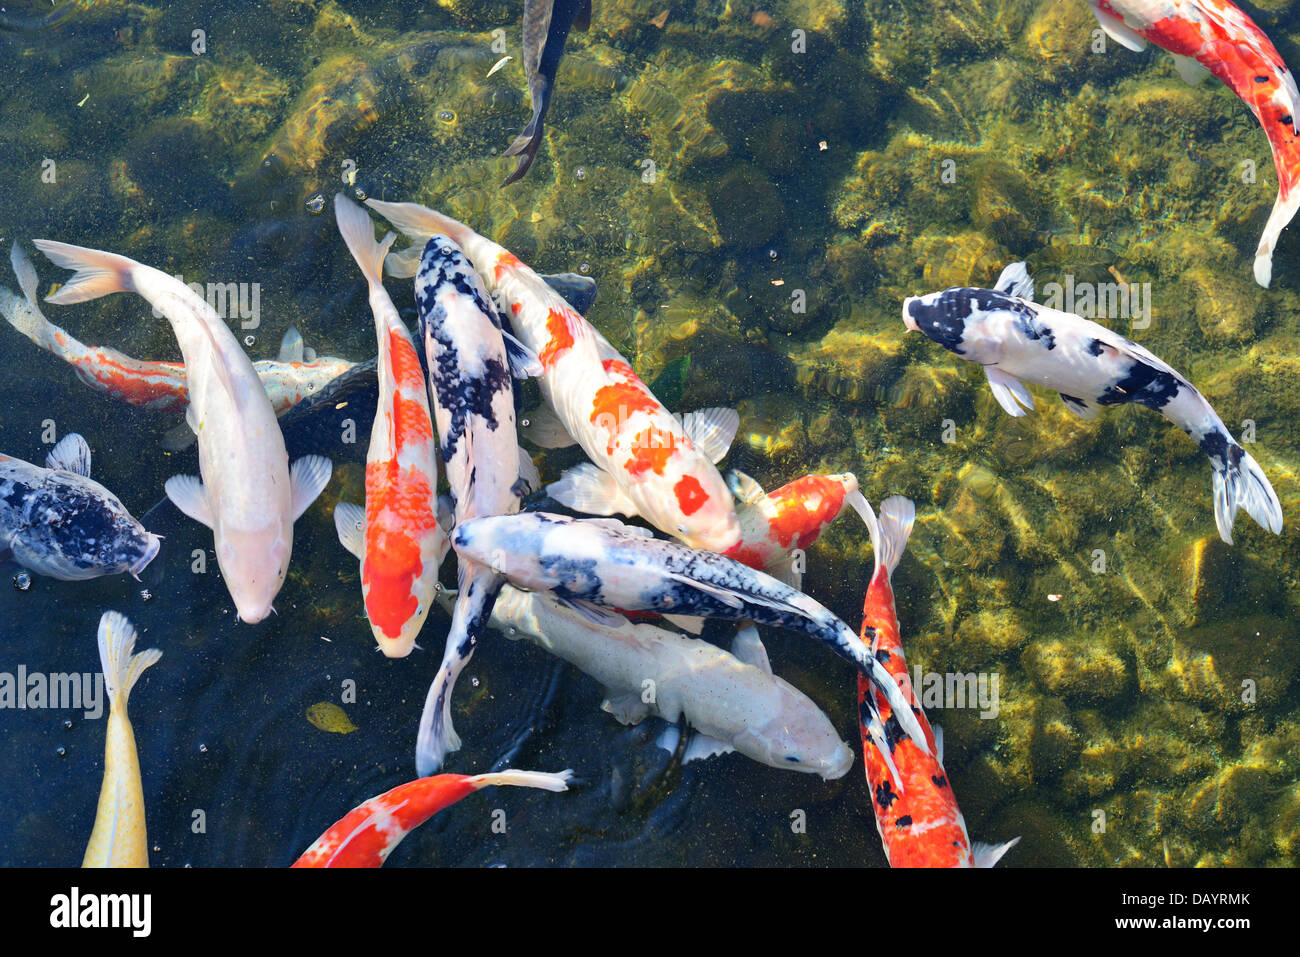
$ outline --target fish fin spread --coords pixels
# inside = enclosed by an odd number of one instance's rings
[[[573,772],[570,768],[559,772],[539,772],[514,769],[508,769],[501,771],[472,776],[470,780],[476,788],[491,786],[521,786],[537,788],[554,792],[567,791],[573,777]]]
[[[545,371],[537,355],[516,338],[508,332],[502,330],[501,334],[504,342],[507,359],[512,377],[518,379],[536,378],[541,376]]]
[[[1282,232],[1300,209],[1300,187],[1284,197],[1280,190],[1264,229],[1257,250],[1253,267],[1255,279],[1260,286],[1268,288],[1271,281],[1273,251]]]
[[[524,448],[518,447],[518,488],[516,492],[521,499],[531,492],[541,488],[542,484],[540,474],[530,454]]]
[[[612,611],[585,600],[563,597],[556,595],[556,600],[559,604],[570,609],[592,624],[598,627],[619,628],[628,620]]]
[[[879,564],[884,566],[888,575],[892,575],[902,557],[915,522],[915,506],[911,500],[901,496],[893,496],[880,503],[879,524],[879,540],[873,539],[873,547],[877,553]]]
[[[309,455],[297,459],[290,468],[291,514],[291,521],[296,521],[320,494],[329,482],[332,472],[332,463],[330,459],[316,455]]]
[[[533,163],[541,141],[542,120],[545,112],[546,98],[549,94],[549,82],[546,86],[548,92],[543,94],[543,106],[536,109],[530,122],[505,151],[504,156],[519,156],[516,167],[501,184],[502,188],[516,182],[524,176]]]
[[[282,338],[278,354],[278,361],[294,363],[300,363],[304,361],[305,351],[305,344],[300,332],[292,324],[286,331]]]
[[[111,704],[125,709],[131,691],[143,672],[162,657],[161,650],[154,648],[133,654],[137,633],[135,628],[123,614],[110,611],[103,614],[100,620],[98,632],[98,648],[105,681],[105,689]]]
[[[975,868],[991,868],[1013,847],[1019,842],[1020,836],[997,846],[981,842],[972,843],[972,863]]]
[[[315,362],[318,358],[318,355],[315,349],[304,344],[303,349],[303,362],[310,364]]]
[[[736,659],[746,664],[753,665],[769,676],[773,674],[769,657],[765,647],[753,623],[749,623],[738,629],[732,642],[731,653]]]
[[[87,301],[118,292],[135,291],[131,272],[137,264],[128,258],[119,255],[63,243],[37,239],[32,243],[53,262],[61,267],[75,270],[74,275],[54,293],[46,297],[47,302],[63,305]]]
[[[665,576],[675,582],[705,593],[732,609],[739,610],[744,608],[744,601],[734,593],[718,586],[697,580],[675,573],[669,573]],[[755,604],[768,606],[782,610],[787,610],[788,606],[783,603],[774,603],[760,597],[750,597]]]
[[[647,703],[643,701],[639,693],[632,692],[610,696],[601,703],[601,709],[609,713],[622,724],[629,725],[637,725],[651,713],[651,709]]]
[[[1089,405],[1086,401],[1060,392],[1060,396],[1066,408],[1075,415],[1084,419],[1094,419],[1098,417],[1100,411],[1098,407],[1093,405]]]
[[[337,225],[342,238],[371,288],[382,287],[382,276],[385,260],[397,236],[389,231],[381,241],[375,239],[373,222],[365,209],[339,192],[334,203]]]
[[[199,477],[184,475],[176,475],[167,480],[164,487],[166,495],[182,513],[210,528],[214,526],[215,519],[204,488]]]
[[[941,768],[944,766],[944,739],[942,726],[935,724],[931,726],[935,742],[936,759]]]
[[[1177,54],[1171,54],[1176,70],[1185,83],[1192,86],[1197,86],[1207,77],[1211,75],[1211,71],[1191,57]]]
[[[791,550],[775,560],[769,565],[763,569],[765,573],[797,591],[802,591],[802,580],[803,576],[800,570],[806,560],[803,556],[798,555],[795,550]]]
[[[533,444],[545,449],[556,449],[570,447],[577,443],[551,408],[543,403],[527,413],[524,420],[526,424],[521,423],[519,429],[520,434]]]
[[[696,731],[691,738],[683,754],[682,763],[687,764],[697,760],[705,760],[709,758],[735,752],[735,747],[729,743]]]
[[[747,474],[738,470],[733,469],[726,473],[725,479],[736,500],[742,503],[752,505],[762,500],[767,494],[760,484]]]
[[[360,561],[365,555],[364,539],[365,517],[364,508],[355,504],[340,501],[335,507],[333,515],[338,538],[345,549]]]
[[[1283,524],[1283,515],[1278,497],[1258,464],[1250,454],[1234,443],[1229,443],[1224,453],[1229,459],[1239,452],[1240,456],[1235,465],[1226,463],[1213,472],[1212,481],[1216,525],[1223,542],[1233,544],[1231,531],[1238,509],[1244,507],[1258,524],[1276,534],[1280,534]]]
[[[1119,19],[1101,9],[1097,0],[1088,0],[1090,5],[1100,25],[1104,32],[1122,46],[1134,52],[1142,52],[1146,46],[1146,40],[1126,25]]]
[[[1033,280],[1028,272],[1026,262],[1015,262],[1004,268],[995,285],[995,291],[1008,296],[1024,299],[1028,301],[1033,301],[1035,293]]]
[[[547,493],[557,502],[576,511],[594,515],[604,515],[621,514],[633,516],[638,514],[637,507],[620,487],[614,477],[591,463],[581,463],[563,472],[560,479],[547,486]]]
[[[28,302],[35,305],[37,298],[38,279],[34,266],[19,242],[15,240],[12,244],[11,251],[11,264],[19,284],[19,288]]]
[[[474,231],[462,223],[434,210],[416,203],[391,203],[370,198],[364,203],[376,211],[406,236],[419,241],[415,258],[417,266],[425,244],[433,235],[441,233],[446,235],[459,245],[463,246],[465,242],[477,236]]]
[[[993,366],[984,366],[991,390],[996,400],[1007,413],[1015,417],[1021,417],[1034,408],[1033,398],[1024,385],[1013,376]]]
[[[740,422],[739,413],[734,409],[723,407],[705,409],[683,415],[681,419],[683,430],[698,450],[707,456],[715,465],[725,456],[733,441]]]
[[[176,452],[181,451],[193,445],[197,438],[195,430],[186,416],[178,423],[165,431],[159,441],[164,450]]]
[[[664,615],[660,617],[693,635],[698,635],[703,632],[706,620],[697,616],[677,615]]]
[[[385,260],[385,271],[394,278],[412,278],[417,274],[423,251],[423,245],[417,243],[395,252],[390,252]]]
[[[88,478],[91,474],[91,451],[84,437],[77,433],[69,433],[60,440],[47,456],[45,468],[53,470],[64,470]]]

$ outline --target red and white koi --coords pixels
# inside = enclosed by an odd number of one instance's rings
[[[190,401],[185,418],[197,437],[201,478],[175,475],[165,483],[166,494],[180,511],[213,529],[218,564],[242,621],[254,623],[266,618],[285,577],[292,548],[293,523],[327,485],[333,466],[321,456],[301,457],[290,469],[284,441],[269,400],[243,348],[212,307],[186,285],[170,275],[121,255],[38,239],[34,244],[56,264],[77,271],[48,301],[60,304],[81,302],[117,292],[137,292],[168,319],[184,357]]]
[[[1292,74],[1268,37],[1241,9],[1227,0],[1088,0],[1105,33],[1130,50],[1141,51],[1148,40],[1173,54],[1180,75],[1190,83],[1197,83],[1208,72],[1227,85],[1250,108],[1268,137],[1279,181],[1278,195],[1264,230],[1254,260],[1254,276],[1262,287],[1270,286],[1273,250],[1281,233],[1300,208],[1300,91]]]
[[[0,286],[0,311],[11,325],[35,344],[70,364],[80,381],[119,400],[144,409],[183,413],[189,402],[184,362],[136,360],[110,347],[88,346],[45,317],[36,300],[37,276],[19,243],[13,242],[10,258],[24,296],[20,298]],[[275,414],[279,415],[356,365],[348,360],[327,356],[305,356],[301,335],[291,326],[283,338],[278,360],[256,360],[252,365],[268,394]]]
[[[874,629],[871,652],[897,682],[925,734],[929,754],[902,733],[896,711],[869,681],[858,675],[859,720],[867,775],[879,834],[891,867],[992,867],[1020,838],[998,846],[971,845],[960,810],[943,765],[942,734],[933,730],[915,698],[903,652],[890,577],[901,558],[915,518],[914,504],[906,498],[894,497],[882,502],[880,520],[865,502],[854,504],[868,525],[875,554],[875,568],[863,604],[863,632]]]
[[[375,241],[373,222],[363,209],[339,193],[334,200],[339,231],[367,281],[378,346],[379,398],[368,450],[365,475],[365,509],[340,501],[334,512],[336,529],[343,545],[361,561],[362,590],[367,617],[380,648],[388,658],[409,655],[438,589],[438,568],[447,549],[446,534],[436,521],[437,453],[425,379],[414,342],[382,284],[382,263],[396,235],[389,233],[383,241]]]
[[[362,867],[380,867],[406,835],[438,812],[476,791],[489,786],[522,786],[557,792],[566,791],[572,776],[571,770],[554,773],[512,770],[476,775],[445,774],[422,778],[399,786],[366,801],[352,810],[317,839],[291,866],[297,868]]]
[[[699,447],[687,428],[658,401],[622,356],[600,337],[596,330],[539,276],[507,250],[459,222],[420,205],[371,201],[367,203],[409,236],[423,242],[436,233],[446,234],[465,251],[509,319],[513,333],[539,358],[542,370],[538,378],[543,399],[597,467],[582,473],[585,480],[565,504],[593,514],[638,514],[657,527],[695,547],[722,552],[740,539],[740,529],[731,496],[708,450]],[[709,415],[696,416],[704,435],[716,431]]]

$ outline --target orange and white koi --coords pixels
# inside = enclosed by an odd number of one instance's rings
[[[93,831],[83,858],[83,867],[148,867],[148,848],[143,791],[137,750],[132,726],[127,711],[128,696],[142,673],[161,658],[162,652],[155,648],[133,654],[137,631],[124,616],[116,612],[106,612],[101,616],[98,633],[98,647],[110,708],[106,737],[104,774]]]
[[[329,482],[333,463],[320,456],[302,456],[290,468],[284,440],[269,400],[242,347],[210,304],[173,276],[120,255],[38,239],[34,244],[57,265],[77,271],[48,301],[58,304],[77,303],[128,290],[140,294],[167,318],[184,358],[190,399],[185,419],[197,437],[201,478],[175,475],[165,483],[166,494],[181,512],[212,529],[219,567],[242,621],[255,624],[272,611],[272,601],[284,582],[292,549],[293,525]]]
[[[932,728],[915,698],[903,651],[890,578],[903,554],[916,515],[912,501],[896,496],[882,502],[879,521],[864,499],[860,511],[869,528],[876,564],[863,605],[863,629],[876,631],[871,647],[873,655],[895,679],[923,732],[931,753],[925,753],[903,733],[895,710],[870,682],[859,676],[858,687],[859,716],[868,784],[871,791],[878,831],[891,867],[992,867],[1020,838],[995,847],[970,842],[962,815],[943,766],[942,733]]]
[[[423,206],[370,200],[366,202],[409,236],[422,242],[441,232],[465,250],[524,346],[538,356],[542,369],[538,380],[543,400],[596,465],[581,468],[547,490],[565,505],[593,514],[639,514],[656,527],[694,547],[723,552],[741,538],[732,497],[714,463],[721,456],[712,444],[735,414],[732,410],[710,410],[694,415],[691,428],[672,415],[637,376],[624,357],[536,273],[507,250],[459,222]]]
[[[149,410],[183,413],[190,402],[184,363],[134,359],[110,347],[94,347],[82,343],[64,329],[49,321],[36,302],[37,276],[19,243],[13,242],[11,259],[24,299],[0,286],[0,312],[10,324],[36,345],[70,364],[80,381],[119,400]],[[278,416],[356,365],[348,360],[306,352],[301,335],[291,326],[282,340],[278,359],[253,361],[253,366],[271,401],[274,412]]]
[[[512,770],[476,775],[445,774],[422,778],[394,788],[359,805],[326,831],[291,866],[296,868],[363,867],[380,867],[406,835],[438,812],[476,791],[489,786],[525,786],[556,792],[567,791],[572,770],[555,773]]]
[[[1281,233],[1300,208],[1300,91],[1292,74],[1268,37],[1241,9],[1227,0],[1088,0],[1105,33],[1130,50],[1141,51],[1148,40],[1172,54],[1181,77],[1193,84],[1209,73],[1227,85],[1250,108],[1268,137],[1279,181],[1278,197],[1266,224],[1254,259],[1254,276],[1262,287],[1270,286],[1273,250]]]
[[[741,522],[741,541],[722,554],[746,565],[763,571],[796,588],[800,587],[802,574],[800,553],[813,544],[824,530],[836,519],[851,496],[862,496],[854,473],[804,476],[768,494],[758,483],[745,473],[734,470],[727,474],[726,479],[738,501],[737,512]]]
[[[388,658],[409,655],[438,590],[438,567],[447,550],[446,532],[437,524],[437,451],[424,374],[414,342],[382,284],[382,264],[395,237],[393,233],[376,242],[372,220],[361,207],[340,194],[335,197],[336,218],[341,235],[367,280],[378,345],[378,404],[367,455],[365,508],[340,501],[334,512],[336,529],[343,545],[360,561],[365,610],[379,647]]]

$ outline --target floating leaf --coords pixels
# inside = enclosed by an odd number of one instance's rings
[[[353,724],[341,707],[333,703],[323,701],[315,704],[308,708],[305,714],[308,721],[315,727],[327,732],[345,734],[357,730],[357,726]]]

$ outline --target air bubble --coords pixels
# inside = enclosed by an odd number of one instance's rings
[[[318,215],[323,212],[326,204],[326,200],[323,193],[317,192],[308,199],[305,204],[307,211],[313,215]]]
[[[13,578],[13,585],[18,591],[25,592],[31,587],[32,581],[31,576],[27,571],[23,570],[15,574]]]
[[[245,337],[243,341],[246,347],[252,347],[255,342],[255,336],[251,334]]]

